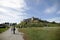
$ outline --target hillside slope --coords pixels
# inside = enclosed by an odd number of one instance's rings
[[[49,22],[45,20],[42,20],[38,18],[33,17],[31,18],[25,19],[20,23],[16,26],[21,27],[59,27],[60,25],[60,23],[57,23],[53,21],[54,22]]]

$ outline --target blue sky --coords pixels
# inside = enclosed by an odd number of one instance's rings
[[[46,20],[52,22],[50,21],[60,22],[60,0],[0,0],[0,23],[7,22],[8,22],[12,23],[10,22],[14,23],[12,22],[16,23],[15,22],[19,23],[24,19],[29,18],[34,16],[35,17],[39,18],[43,20]]]

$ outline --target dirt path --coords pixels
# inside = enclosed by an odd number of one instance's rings
[[[16,34],[13,34],[11,30],[11,28],[5,32],[1,34],[0,35],[0,40],[24,40],[23,37],[23,33],[17,31],[17,27],[16,30]]]

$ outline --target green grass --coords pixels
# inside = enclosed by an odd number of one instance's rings
[[[38,27],[40,28],[22,28],[18,30],[26,34],[24,34],[24,39],[27,40],[60,40],[60,28],[58,27],[44,27],[46,28],[42,27]]]
[[[9,28],[0,28],[0,33],[1,33],[7,30]]]

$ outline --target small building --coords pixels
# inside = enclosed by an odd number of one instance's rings
[[[5,28],[4,24],[0,24],[0,28]]]

